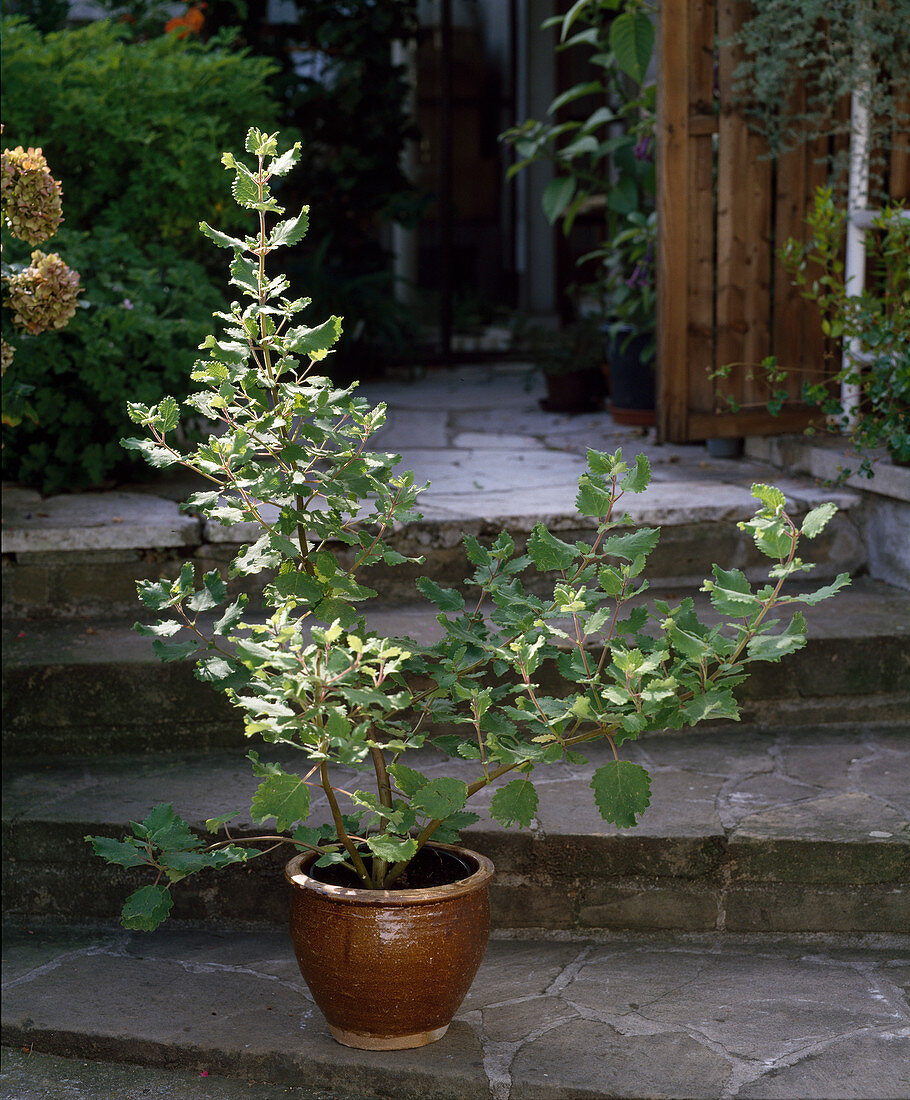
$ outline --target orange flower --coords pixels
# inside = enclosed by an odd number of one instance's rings
[[[164,29],[167,34],[177,30],[177,37],[182,38],[190,34],[198,34],[202,29],[205,17],[203,11],[207,6],[205,2],[189,7],[183,16],[175,17],[167,22]]]

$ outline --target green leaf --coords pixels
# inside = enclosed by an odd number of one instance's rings
[[[173,900],[167,887],[148,885],[137,890],[128,897],[122,909],[122,923],[125,928],[146,931],[153,931],[167,918],[173,905]]]
[[[188,607],[197,612],[211,609],[222,604],[227,594],[227,588],[218,571],[213,570],[203,576],[204,588],[190,598],[187,602]]]
[[[111,838],[95,836],[87,836],[86,840],[91,843],[96,854],[110,864],[115,864],[125,867],[133,867],[147,863],[135,845],[127,842],[118,841]]]
[[[850,584],[849,574],[842,573],[830,584],[822,587],[811,593],[804,593],[780,601],[783,602],[800,602],[810,605],[814,605],[824,599],[829,598],[842,588]]]
[[[539,800],[537,792],[530,780],[525,778],[513,780],[498,790],[491,801],[490,810],[491,816],[505,828],[517,823],[522,827],[529,827],[537,811]]]
[[[305,237],[308,227],[308,206],[304,206],[299,215],[295,218],[277,223],[273,229],[268,241],[269,247],[297,244]]]
[[[417,771],[401,764],[389,765],[389,772],[393,776],[400,791],[407,797],[411,797],[428,783],[428,779]]]
[[[173,431],[179,423],[180,417],[180,410],[177,401],[171,396],[166,396],[157,407],[157,415],[161,420],[161,430],[165,433]]]
[[[557,570],[566,571],[571,567],[578,555],[577,548],[566,543],[552,535],[542,523],[538,522],[528,540],[527,551],[538,570],[543,571]]]
[[[649,66],[653,50],[655,34],[653,24],[647,13],[641,10],[623,12],[614,19],[610,28],[609,43],[620,68],[639,84],[643,83]]]
[[[601,554],[622,558],[631,562],[640,556],[649,554],[657,544],[660,537],[660,529],[654,528],[640,528],[627,534],[615,536],[605,539],[601,547]]]
[[[562,176],[551,180],[545,189],[541,199],[543,211],[550,224],[554,224],[565,210],[575,193],[577,185],[576,176]]]
[[[800,534],[810,539],[817,537],[837,511],[837,506],[831,502],[827,502],[808,512],[803,522]]]
[[[644,454],[638,454],[635,459],[635,466],[626,474],[621,483],[622,490],[639,494],[645,491],[650,483],[651,477],[650,462]]]
[[[286,343],[286,349],[288,353],[297,354],[305,354],[315,358],[322,358],[326,350],[336,343],[341,334],[341,317],[333,317],[315,328],[297,328],[290,331]]]
[[[453,813],[463,809],[467,799],[467,784],[457,779],[444,777],[432,780],[419,790],[412,798],[412,805],[432,819],[444,819]]]
[[[454,612],[463,609],[465,605],[464,599],[459,592],[450,588],[442,588],[437,582],[427,577],[420,577],[416,582],[416,587],[424,596],[438,607],[441,612]]]
[[[614,760],[596,770],[590,782],[599,812],[606,821],[613,822],[620,828],[631,828],[637,824],[637,817],[645,811],[650,803],[650,776],[642,766],[631,762]]]
[[[738,569],[726,571],[716,564],[711,567],[716,578],[714,582],[706,582],[705,590],[710,592],[711,600],[715,608],[723,614],[738,617],[744,617],[759,609],[761,601],[751,593],[751,587],[745,575]]]
[[[609,209],[619,214],[629,214],[636,210],[639,203],[638,188],[634,180],[625,175],[617,180],[616,184],[610,189],[607,195],[607,205]]]
[[[221,247],[227,247],[241,251],[245,250],[246,246],[244,241],[230,236],[220,231],[214,229],[204,222],[199,222],[199,228],[200,232],[211,240],[217,245]]]
[[[299,776],[283,773],[268,776],[260,785],[251,802],[251,815],[254,822],[261,823],[271,817],[276,818],[276,831],[283,832],[299,821],[305,821],[309,814],[310,798],[308,787]]]
[[[411,859],[416,854],[418,841],[414,838],[402,838],[389,834],[380,834],[367,838],[366,844],[377,858],[391,862],[397,862]]]
[[[325,595],[326,586],[305,572],[300,570],[281,574],[273,581],[273,588],[283,598],[295,597],[311,605],[317,604]]]
[[[162,662],[167,663],[182,660],[199,651],[199,641],[195,639],[179,643],[167,644],[156,638],[152,643],[152,649]]]
[[[786,503],[786,499],[782,491],[778,488],[761,483],[754,483],[751,489],[751,495],[762,503],[766,509],[775,514],[782,512]]]
[[[782,633],[774,635],[762,635],[752,638],[749,642],[747,648],[748,660],[777,662],[784,656],[803,648],[806,643],[806,622],[798,611]]]
[[[590,476],[586,474],[579,479],[579,489],[576,499],[576,509],[580,514],[599,518],[608,515],[613,502],[613,497],[610,491],[596,484]]]
[[[296,142],[293,146],[284,153],[274,159],[269,163],[267,171],[270,176],[281,176],[285,175],[295,166],[299,159],[301,150],[301,142]]]

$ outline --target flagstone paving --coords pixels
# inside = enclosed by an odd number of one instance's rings
[[[494,938],[474,984],[444,1039],[425,1049],[382,1053],[350,1050],[334,1043],[300,976],[285,932],[172,928],[150,936],[110,929],[20,925],[5,928],[3,1042],[20,1050],[165,1067],[183,1074],[168,1092],[126,1091],[117,1100],[151,1096],[209,1098],[203,1073],[267,1085],[259,1094],[241,1089],[213,1095],[273,1100],[282,1086],[294,1086],[302,1098],[328,1094],[337,1100],[598,1100],[605,1097],[758,1098],[824,1098],[828,1100],[895,1100],[910,1095],[910,1021],[907,942],[674,936],[614,936],[579,940]],[[15,1056],[0,1078],[10,1100],[37,1100],[54,1063]],[[111,1093],[60,1092],[54,1096],[98,1098]],[[102,1066],[100,1082],[112,1073]]]

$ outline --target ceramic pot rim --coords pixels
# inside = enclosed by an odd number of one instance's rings
[[[494,870],[492,862],[484,856],[464,847],[429,842],[427,847],[469,857],[477,864],[477,870],[468,877],[447,885],[415,889],[395,890],[371,890],[343,887],[321,882],[307,875],[302,865],[314,862],[317,857],[314,853],[304,853],[294,856],[285,866],[285,878],[292,886],[310,891],[343,903],[391,906],[403,906],[434,903],[467,894],[486,887],[493,878]]]

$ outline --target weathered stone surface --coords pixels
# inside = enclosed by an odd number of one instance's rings
[[[145,494],[113,492],[56,496],[34,502],[30,497],[4,492],[3,509],[2,552],[20,554],[45,551],[77,551],[167,547],[192,545],[200,540],[199,521],[181,512],[175,503]]]
[[[500,871],[492,892],[497,927],[688,929],[892,931],[910,925],[910,852],[905,818],[889,801],[862,788],[881,774],[860,764],[899,759],[910,738],[854,728],[851,732],[813,731],[754,735],[741,730],[654,737],[623,746],[625,754],[654,770],[654,801],[636,830],[619,830],[599,819],[589,787],[590,773],[611,755],[608,747],[591,750],[588,765],[541,773],[539,810],[530,830],[502,830],[489,816],[490,789],[479,794],[473,804],[481,820],[464,831],[464,842],[489,856]],[[118,757],[91,762],[59,759],[37,766],[8,763],[3,776],[4,899],[9,912],[114,918],[127,892],[142,883],[141,876],[103,865],[82,838],[88,833],[118,836],[131,820],[142,820],[155,803],[170,802],[199,830],[212,815],[247,807],[256,782],[241,754],[212,752]],[[175,890],[179,914],[194,920],[218,915],[270,922],[283,919],[284,888],[280,873],[284,852],[223,873],[192,879]],[[471,782],[475,765],[426,750],[412,763],[431,776],[451,773]],[[788,759],[805,775],[805,751],[811,744],[818,758],[810,783],[794,780],[785,770]],[[324,797],[315,791],[312,822],[329,820]],[[271,750],[267,756],[293,769],[299,763],[293,753]],[[241,815],[235,824],[241,832],[262,832]],[[763,802],[756,804],[756,784],[763,784]]]
[[[824,932],[847,933],[859,931],[905,932],[910,924],[910,887],[887,884],[856,886],[805,885],[798,883],[777,884],[763,883],[733,883],[724,893],[725,927],[732,932],[762,932],[770,929],[781,932]]]
[[[750,943],[731,937],[613,936],[600,942],[493,939],[479,974],[445,1038],[428,1048],[391,1054],[355,1051],[335,1045],[301,981],[286,933],[168,928],[151,936],[109,929],[6,926],[4,938],[4,1043],[33,1050],[36,1063],[8,1055],[0,1081],[10,1100],[138,1099],[143,1096],[200,1100],[270,1100],[279,1087],[298,1100],[418,1100],[600,1100],[604,1097],[800,1098],[904,1097],[906,1068],[897,1040],[909,1033],[910,1009],[895,981],[907,943],[901,939],[864,948],[836,940],[769,939]],[[88,1059],[137,1063],[132,1082],[118,1065],[84,1065]],[[59,1092],[38,1091],[53,1069],[59,1074]],[[79,1066],[49,1060],[47,1054],[81,1060]],[[121,1082],[137,1092],[105,1092]],[[86,1091],[66,1091],[75,1079]],[[196,1080],[198,1091],[179,1092]]]
[[[851,1037],[829,1044],[820,1044],[819,1050],[806,1056],[791,1066],[782,1066],[739,1091],[736,1097],[745,1100],[790,1100],[794,1097],[829,1097],[833,1100],[892,1100],[910,1095],[910,1027],[886,1028]]]

